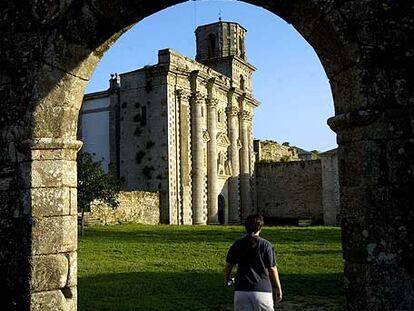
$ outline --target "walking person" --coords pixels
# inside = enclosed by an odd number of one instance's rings
[[[245,221],[246,235],[235,241],[228,251],[225,266],[225,275],[224,280],[226,285],[231,284],[231,274],[233,267],[237,265],[237,272],[235,278],[234,311],[274,311],[274,303],[279,303],[282,299],[282,290],[278,272],[276,265],[275,253],[271,243],[259,236],[264,223],[262,216],[258,215],[249,215]]]

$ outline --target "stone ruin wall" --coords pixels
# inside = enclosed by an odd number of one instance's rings
[[[76,150],[80,149],[75,140],[77,115],[84,88],[93,69],[103,53],[126,27],[178,1],[118,1],[36,1],[28,2],[4,1],[1,10],[3,30],[0,40],[2,65],[0,90],[1,98],[0,170],[1,174],[0,242],[0,289],[3,295],[2,308],[9,310],[76,310],[76,275],[67,272],[76,270],[76,209],[66,198],[76,198]],[[341,219],[345,281],[346,310],[414,310],[414,231],[412,210],[414,177],[414,65],[414,9],[411,1],[379,1],[371,0],[349,1],[252,1],[251,3],[264,7],[294,26],[316,51],[329,78],[335,103],[335,115],[327,123],[337,133],[342,212]],[[28,149],[24,158],[15,149],[23,145]],[[58,208],[63,197],[64,209]]]
[[[104,225],[111,224],[130,223],[153,224],[158,224],[160,221],[160,207],[159,194],[155,192],[133,191],[121,191],[118,198],[120,204],[117,209],[113,209],[108,205],[98,201],[93,201],[91,208],[91,212],[85,214],[85,224],[100,224]]]
[[[274,141],[268,140],[263,141],[259,140],[254,140],[254,150],[256,153],[256,161],[259,162],[263,161],[266,162],[289,161],[299,161],[300,159],[298,153],[296,149],[292,147],[281,145]]]
[[[264,215],[265,218],[284,220],[310,219],[317,224],[323,222],[322,194],[322,185],[321,160],[313,160],[311,161],[305,161],[261,163],[256,163],[256,190],[257,210]]]
[[[336,226],[339,224],[340,204],[340,192],[338,170],[338,160],[336,151],[334,152],[328,152],[320,154],[322,174],[323,203],[324,221],[324,225]]]

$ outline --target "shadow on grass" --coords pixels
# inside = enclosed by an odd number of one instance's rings
[[[236,239],[242,236],[245,232],[243,226],[228,226],[224,227],[218,226],[211,226],[199,227],[195,230],[189,226],[158,226],[156,231],[151,228],[146,230],[144,225],[137,230],[136,225],[123,225],[113,227],[109,230],[105,226],[87,228],[85,236],[81,239],[92,239],[96,237],[102,238],[106,241],[118,241],[127,242],[129,241],[151,243],[187,243],[191,242],[198,243],[203,242],[207,243],[212,241],[217,242],[225,242],[230,244]],[[340,230],[335,228],[314,227],[297,229],[297,227],[291,229],[288,227],[265,227],[262,232],[262,236],[273,243],[279,244],[290,244],[293,242],[309,242],[325,244],[330,243],[338,243],[340,240]]]
[[[291,251],[291,255],[292,254],[296,256],[305,256],[303,257],[311,256],[315,256],[313,255],[320,256],[330,256],[341,257],[342,255],[342,254],[341,250],[308,250],[304,251]]]
[[[179,311],[183,310],[216,311],[232,311],[233,293],[232,289],[223,287],[222,283],[223,277],[221,273],[169,273],[147,272],[133,272],[135,273],[105,274],[79,278],[79,290],[78,311],[85,311],[139,311]],[[281,276],[286,301],[293,301],[299,300],[311,306],[314,301],[330,303],[334,302],[340,305],[343,301],[342,275],[331,273],[325,274],[306,274],[300,275],[290,274]]]

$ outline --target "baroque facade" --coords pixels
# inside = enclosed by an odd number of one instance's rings
[[[3,32],[0,38],[1,81],[0,154],[0,258],[0,285],[3,309],[40,311],[77,310],[77,259],[76,155],[81,143],[76,140],[77,121],[85,86],[104,52],[132,25],[153,14],[183,1],[177,0],[161,1],[96,0],[86,1],[3,1],[0,11]],[[268,10],[292,25],[316,51],[331,82],[335,113],[327,122],[337,134],[342,236],[346,304],[345,310],[414,310],[414,217],[412,208],[414,177],[414,47],[414,10],[411,1],[322,1],[271,1],[249,0],[251,4]],[[268,32],[276,31],[269,26]]]
[[[253,210],[253,187],[254,161],[252,129],[252,117],[254,108],[259,104],[252,95],[252,74],[255,68],[247,62],[245,47],[246,30],[237,23],[220,21],[215,23],[201,26],[196,29],[197,56],[195,61],[168,49],[158,51],[158,64],[126,73],[111,76],[109,90],[85,95],[80,118],[80,137],[84,142],[84,151],[94,153],[98,159],[102,159],[105,166],[111,164],[114,174],[123,181],[124,190],[139,190],[160,192],[160,222],[174,224],[197,224],[238,223]]]

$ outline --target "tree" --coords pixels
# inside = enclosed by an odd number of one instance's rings
[[[119,203],[118,198],[118,194],[120,190],[120,182],[114,178],[111,172],[105,173],[102,168],[102,161],[94,161],[91,154],[84,152],[78,156],[77,164],[78,164],[77,174],[78,180],[77,184],[78,190],[78,211],[81,212],[81,235],[84,235],[84,215],[85,211],[90,211],[91,202],[98,200],[105,203],[114,209],[118,207]]]

